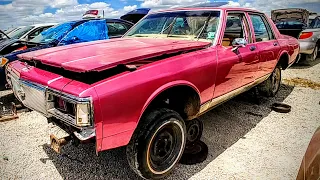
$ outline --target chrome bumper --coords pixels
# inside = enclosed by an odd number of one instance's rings
[[[66,124],[74,127],[78,129],[93,128],[93,109],[92,102],[91,98],[80,98],[65,94],[48,88],[48,87],[20,79],[15,73],[7,69],[6,74],[7,79],[13,90],[15,97],[20,101],[27,107],[38,112],[42,113],[46,118],[54,117],[60,120]],[[76,104],[85,103],[90,105],[90,121],[91,121],[89,126],[77,126],[76,117],[65,113],[60,111],[54,107],[53,103],[49,99],[49,95],[55,95],[64,99],[69,102],[71,102]]]

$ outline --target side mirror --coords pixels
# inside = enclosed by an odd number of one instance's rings
[[[245,40],[247,39],[241,38],[237,38],[233,40],[232,45],[233,46],[232,50],[233,52],[237,51],[240,47],[244,47],[249,43]]]

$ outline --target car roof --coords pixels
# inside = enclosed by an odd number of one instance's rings
[[[59,23],[42,23],[40,24],[34,24],[29,26],[33,26],[38,27],[49,26],[53,26]]]
[[[203,6],[205,7],[198,6],[194,7],[190,6],[192,7],[175,8],[163,10],[153,12],[156,13],[169,12],[182,11],[192,11],[209,10],[226,11],[241,11],[252,12],[263,13],[263,12],[253,9],[249,8],[235,7],[226,7],[228,6],[221,7],[217,7]]]

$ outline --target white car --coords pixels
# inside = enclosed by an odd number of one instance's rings
[[[21,29],[15,30],[15,31],[8,34],[8,36],[12,39],[18,39],[27,41],[31,39],[32,39],[43,31],[57,24],[55,23],[48,23],[44,24],[36,24],[22,27],[18,27]]]

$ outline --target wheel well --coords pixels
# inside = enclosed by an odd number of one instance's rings
[[[284,70],[288,67],[289,63],[289,55],[287,53],[283,53],[280,58],[277,65],[280,65],[282,69],[283,70]]]
[[[167,89],[156,96],[148,106],[144,113],[149,111],[155,108],[159,108],[163,107],[171,109],[179,113],[182,117],[182,118],[187,119],[195,115],[199,112],[200,106],[200,98],[198,94],[192,87],[185,85],[181,85],[179,86],[172,87],[168,89]]]

